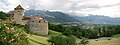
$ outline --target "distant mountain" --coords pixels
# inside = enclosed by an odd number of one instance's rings
[[[30,15],[35,16],[36,16],[36,15],[44,17],[44,18],[50,22],[60,22],[58,23],[71,22],[69,23],[74,22],[78,22],[86,24],[112,24],[116,25],[120,24],[120,18],[113,18],[106,16],[90,15],[91,16],[75,16],[67,14],[62,12],[54,11],[53,12],[51,11],[35,10],[26,10],[25,12],[25,16],[32,16]]]
[[[37,16],[35,15],[40,16],[42,16],[43,17],[50,22],[62,22],[60,23],[67,22],[79,22],[79,20],[75,19],[75,18],[70,16],[67,14],[60,12],[55,11],[57,12],[48,11],[38,10],[26,10],[25,12],[25,16]]]
[[[107,16],[103,16],[93,15],[89,15],[91,16],[80,17],[76,17],[74,18],[79,19],[82,23],[93,24],[112,24],[116,25],[120,24],[120,18],[112,18]]]

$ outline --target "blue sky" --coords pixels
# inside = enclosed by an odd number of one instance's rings
[[[83,15],[86,16],[89,14],[100,15],[108,16],[113,17],[120,17],[120,0],[0,0],[0,4],[1,8],[0,6],[0,11],[4,11],[7,12],[14,9],[17,5],[21,4],[26,10],[31,9],[41,10],[42,9],[49,10],[54,11],[52,10],[56,11],[60,11],[68,13],[73,13],[79,16]]]

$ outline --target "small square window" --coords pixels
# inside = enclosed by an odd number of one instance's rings
[[[41,22],[40,20],[39,23]]]
[[[34,22],[33,20],[32,22]]]

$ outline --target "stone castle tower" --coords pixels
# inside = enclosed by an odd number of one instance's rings
[[[22,5],[18,5],[14,10],[14,20],[15,20],[17,24],[21,24],[22,23],[22,19],[24,15],[24,9],[20,6]]]
[[[16,23],[16,24],[27,25],[28,25],[30,31],[36,34],[45,36],[48,35],[48,22],[41,17],[39,16],[24,16],[24,10],[21,5],[18,5],[14,10],[14,16],[13,16]]]

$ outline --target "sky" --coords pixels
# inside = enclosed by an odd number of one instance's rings
[[[21,5],[22,5],[25,10],[33,9],[38,10],[44,10],[42,9],[46,10],[55,11],[59,11],[71,14],[72,15],[83,16],[87,16],[89,14],[98,15],[102,15],[112,17],[120,17],[120,0],[0,0],[0,11],[8,12],[12,10],[14,10],[15,7],[20,4]]]

